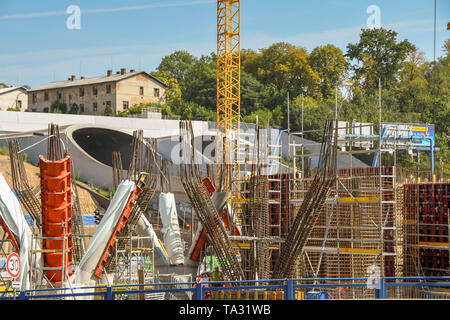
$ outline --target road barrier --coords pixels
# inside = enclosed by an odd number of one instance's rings
[[[317,278],[256,280],[236,281],[202,282],[169,283],[137,284],[106,286],[36,289],[19,292],[0,291],[0,300],[78,300],[87,299],[120,300],[140,300],[143,296],[147,300],[191,300],[298,300],[367,299],[450,299],[450,277],[387,277],[385,278]],[[356,290],[363,290],[367,295],[354,298]]]

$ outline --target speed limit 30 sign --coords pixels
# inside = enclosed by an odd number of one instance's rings
[[[17,253],[12,253],[7,257],[6,264],[6,268],[9,275],[13,278],[17,278],[19,275],[21,267],[19,255],[18,257]]]

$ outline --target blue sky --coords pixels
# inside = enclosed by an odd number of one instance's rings
[[[28,84],[33,87],[50,81],[67,79],[71,75],[90,77],[100,75],[112,68],[116,71],[122,67],[150,71],[155,70],[162,58],[176,50],[186,50],[197,56],[216,51],[216,0],[135,0],[131,1],[107,0],[84,1],[46,0],[34,1],[0,0],[0,32],[2,40],[0,50],[0,81],[10,85]],[[287,41],[299,46],[304,46],[310,51],[316,46],[331,43],[339,47],[345,52],[346,44],[358,42],[360,28],[365,27],[369,14],[365,12],[371,4],[381,8],[381,25],[386,28],[393,29],[399,33],[399,39],[407,39],[416,45],[429,59],[433,60],[433,34],[434,0],[279,0],[275,1],[241,0],[242,48],[260,49],[278,41]],[[446,26],[450,19],[450,0],[437,0],[437,56],[443,55],[442,45],[449,36]],[[81,7],[81,30],[70,30],[65,26],[69,15],[65,11],[71,4]]]

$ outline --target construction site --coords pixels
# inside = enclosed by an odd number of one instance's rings
[[[402,299],[450,299],[450,227],[449,212],[450,182],[435,173],[434,164],[428,173],[407,171],[397,164],[395,154],[399,150],[434,154],[434,125],[425,124],[383,123],[381,117],[382,101],[379,97],[379,123],[340,122],[337,97],[335,118],[327,119],[325,127],[313,130],[322,137],[319,143],[305,139],[307,131],[275,130],[263,125],[243,123],[240,114],[240,1],[218,0],[217,97],[217,123],[202,131],[200,122],[170,120],[157,136],[143,127],[121,128],[112,124],[89,126],[81,118],[57,118],[19,130],[2,129],[0,140],[6,151],[0,160],[0,263],[0,299],[185,300],[215,300]],[[20,261],[20,273],[14,277],[8,276],[8,257],[15,251]],[[359,154],[373,159],[371,166],[358,159]],[[205,140],[214,147],[205,152]],[[213,275],[218,268],[221,277]],[[138,120],[143,124],[154,120]]]

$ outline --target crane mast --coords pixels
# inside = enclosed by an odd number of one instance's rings
[[[223,191],[231,191],[232,185],[232,181],[240,178],[239,157],[240,107],[240,6],[241,0],[218,0],[217,3],[217,144],[216,155],[218,172],[217,176],[219,180],[220,175],[219,171],[222,163],[225,174],[218,185]]]

